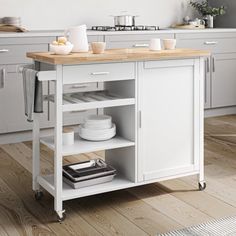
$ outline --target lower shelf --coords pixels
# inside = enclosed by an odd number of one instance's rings
[[[63,186],[62,199],[63,201],[93,195],[106,192],[109,192],[126,188],[132,187],[136,184],[120,176],[116,176],[112,182],[109,182],[92,186],[76,189],[70,188],[72,187],[63,182]],[[52,195],[54,196],[54,177],[53,175],[50,175],[46,176],[38,176],[37,180],[40,185]]]
[[[63,146],[62,149],[62,155],[65,156],[73,155],[78,154],[92,152],[103,150],[120,148],[133,146],[136,144],[133,142],[118,136],[106,141],[100,141],[98,142],[88,141],[80,138],[78,134],[75,134],[75,141],[73,145]],[[49,148],[53,150],[55,149],[54,140],[54,136],[49,136],[51,137],[45,137],[40,140],[41,142]]]

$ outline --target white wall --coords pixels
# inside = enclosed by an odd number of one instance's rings
[[[94,25],[113,25],[113,19],[108,15],[115,15],[124,10],[133,15],[141,15],[137,20],[137,24],[158,25],[162,27],[167,27],[174,23],[182,21],[183,16],[191,14],[188,5],[189,0],[112,0],[34,0],[0,0],[0,17],[9,16],[20,16],[22,19],[22,25],[32,30],[47,29],[63,29],[69,26],[85,23],[89,26]]]

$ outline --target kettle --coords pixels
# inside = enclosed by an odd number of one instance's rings
[[[89,47],[87,33],[87,29],[86,25],[79,25],[81,26],[72,27],[64,31],[66,32],[64,33],[67,38],[67,36],[69,37],[69,41],[74,45],[72,52],[87,52],[89,51]]]

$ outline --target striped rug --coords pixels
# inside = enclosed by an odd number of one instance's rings
[[[232,217],[229,217],[218,220],[215,220],[205,223],[195,226],[186,228],[184,229],[178,230],[163,234],[158,234],[158,236],[236,236],[236,216]]]

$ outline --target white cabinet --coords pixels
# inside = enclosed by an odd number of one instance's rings
[[[235,75],[236,69],[235,65],[236,59],[236,33],[203,33],[185,34],[181,33],[176,35],[178,47],[183,48],[192,48],[210,50],[212,53],[212,57],[207,59],[205,65],[205,108],[208,109],[223,108],[232,106],[236,106],[236,95],[235,90],[236,82]]]
[[[224,107],[235,106],[236,104],[236,89],[235,91],[236,85],[236,53],[233,53],[229,54],[219,54],[213,55],[212,60],[212,107],[216,108],[220,107]]]
[[[24,103],[23,86],[22,77],[15,72],[10,72],[7,66],[0,66],[0,69],[5,69],[5,77],[3,85],[0,89],[0,133],[6,133],[20,131],[28,130],[32,129],[32,123],[27,122],[24,113]],[[44,103],[44,107],[45,113],[41,115],[41,119],[40,120],[42,129],[47,126],[47,103]],[[43,90],[45,91],[47,90],[46,83]]]
[[[199,72],[199,60],[182,60],[178,61],[161,61],[140,63],[139,70],[139,132],[138,171],[138,181],[149,181],[156,179],[164,178],[168,176],[173,176],[189,172],[198,171],[202,153],[199,147],[203,134],[203,128],[200,121],[203,119],[203,96],[201,88],[203,88],[203,79]]]

